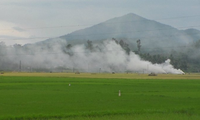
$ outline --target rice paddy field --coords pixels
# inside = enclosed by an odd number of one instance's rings
[[[167,74],[160,74],[156,76],[149,76],[146,74],[124,74],[92,73],[82,73],[78,74],[70,73],[5,73],[0,75],[0,120],[157,120],[155,119],[164,120],[196,120],[200,119],[200,74],[173,75]],[[121,96],[119,96],[119,91],[121,92]]]

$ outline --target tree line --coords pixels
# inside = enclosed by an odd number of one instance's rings
[[[166,59],[170,59],[172,61],[170,62],[174,67],[174,68],[183,70],[185,72],[200,72],[200,40],[197,41],[191,44],[186,47],[185,47],[180,51],[178,51],[172,50],[169,55],[169,52],[168,54],[164,53],[157,54],[151,53],[153,54],[148,53],[148,51],[141,53],[141,52],[138,54],[142,59],[147,60],[153,63],[161,63],[165,62]],[[142,48],[145,49],[145,47]],[[137,52],[138,51],[134,52],[137,53]]]

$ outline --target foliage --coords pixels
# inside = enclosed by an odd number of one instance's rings
[[[199,72],[200,70],[199,71],[200,65],[200,61],[198,59],[190,58],[192,57],[188,56],[192,54],[179,53],[176,56],[172,54],[168,55],[170,56],[166,55],[158,54],[157,55],[153,54],[155,55],[151,55],[148,53],[141,53],[139,54],[142,59],[147,60],[153,63],[164,63],[165,61],[165,60],[169,59],[171,60],[171,64],[175,67],[173,68],[184,70],[182,71],[189,72]]]

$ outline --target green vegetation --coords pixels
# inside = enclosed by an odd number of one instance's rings
[[[17,76],[19,77],[11,76],[6,76],[0,75],[0,93],[1,97],[0,102],[0,119],[3,120],[10,119],[17,120],[32,119],[37,120],[41,119],[50,120],[69,120],[114,119],[119,120],[126,119],[130,120],[134,118],[139,120],[150,119],[155,119],[166,120],[170,119],[175,120],[179,119],[183,120],[194,119],[200,119],[200,108],[199,104],[200,94],[200,80],[196,79],[148,79],[105,78],[61,77],[45,77]],[[120,89],[121,95],[119,98],[118,93]]]
[[[156,49],[156,51],[148,51],[148,48],[147,51],[145,47],[142,49],[144,49],[143,53],[139,53],[140,57],[153,63],[163,63],[166,59],[170,59],[171,61],[171,63],[175,68],[183,70],[185,72],[199,73],[200,71],[200,60],[199,62],[200,56],[199,54],[200,50],[200,40],[197,41],[191,44],[184,46],[178,46],[182,49],[177,50],[174,48],[169,51],[164,50],[160,49]]]

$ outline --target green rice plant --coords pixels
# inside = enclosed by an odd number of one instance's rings
[[[200,118],[200,107],[199,103],[200,95],[200,80],[196,79],[144,79],[110,78],[101,78],[57,77],[49,77],[41,76],[43,77],[23,76],[0,76],[0,120],[37,120],[46,119],[50,120],[59,119],[63,120],[70,119],[74,120],[78,119],[82,120],[97,119],[131,119],[135,118],[140,119],[159,119],[163,120],[170,119],[182,119],[184,115],[184,119],[189,118],[193,119]],[[119,89],[121,92],[121,96],[119,96]]]

